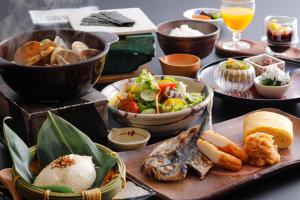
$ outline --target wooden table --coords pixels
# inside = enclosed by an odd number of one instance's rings
[[[14,34],[23,30],[27,30],[32,28],[27,10],[30,9],[49,9],[51,6],[56,8],[65,6],[70,7],[77,7],[81,5],[97,5],[102,9],[134,7],[140,7],[150,18],[156,24],[163,21],[182,18],[182,12],[190,8],[203,7],[220,7],[220,0],[187,0],[183,1],[165,0],[93,0],[85,1],[81,0],[76,1],[72,0],[47,0],[36,2],[39,0],[2,0],[0,3],[0,39],[2,40]],[[299,199],[300,193],[300,175],[297,168],[271,177],[259,182],[239,189],[226,195],[222,199],[270,199],[274,200],[279,199]],[[263,32],[263,25],[265,16],[273,14],[276,15],[286,15],[300,17],[299,6],[299,1],[295,0],[282,1],[280,0],[256,0],[256,13],[252,22],[246,31],[241,36],[245,38],[255,40],[260,40]],[[234,104],[230,102],[224,102],[220,99],[214,98],[213,121],[215,123],[241,115],[256,109],[268,106],[269,105],[256,105]],[[295,105],[277,106],[277,107],[293,115],[300,116],[300,104]],[[0,143],[0,169],[9,165],[7,152]],[[150,64],[156,74],[161,73],[160,65],[157,58],[163,54],[157,43],[157,56]],[[204,59],[201,63],[207,64],[220,58],[213,52],[210,56]],[[231,34],[223,25],[220,38],[231,38]],[[110,127],[119,126],[110,116]]]

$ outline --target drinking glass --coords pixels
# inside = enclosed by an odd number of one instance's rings
[[[224,49],[235,50],[247,49],[251,48],[251,46],[248,42],[244,41],[241,41],[241,32],[245,30],[252,20],[255,12],[255,0],[222,0],[221,9],[221,14],[225,24],[229,30],[233,32],[232,40],[223,43],[223,47]]]
[[[297,28],[297,18],[288,16],[268,16],[265,18],[264,33],[264,34],[262,38],[262,41],[264,41],[266,45],[266,52],[267,54],[279,57],[284,56],[284,54],[290,47],[294,47],[298,42],[299,41],[298,37]]]

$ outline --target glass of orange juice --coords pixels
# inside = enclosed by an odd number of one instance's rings
[[[248,42],[244,41],[241,41],[241,32],[245,30],[252,20],[255,12],[255,0],[222,0],[221,10],[221,14],[225,24],[230,31],[232,31],[233,35],[232,40],[223,43],[223,47],[224,49],[235,50],[247,49],[251,48],[251,46]]]

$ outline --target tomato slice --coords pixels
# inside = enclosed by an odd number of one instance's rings
[[[127,112],[136,113],[140,113],[138,105],[135,101],[126,99],[125,100],[121,100],[119,105],[119,109]]]
[[[169,89],[172,89],[176,87],[176,83],[163,82],[159,82],[161,83],[158,83],[158,85],[161,91],[161,93],[164,93],[167,87],[169,87]]]

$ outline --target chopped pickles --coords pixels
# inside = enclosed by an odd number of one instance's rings
[[[244,61],[237,60],[235,59],[229,58],[225,63],[224,67],[227,69],[238,70],[245,70],[249,69],[249,65]]]

